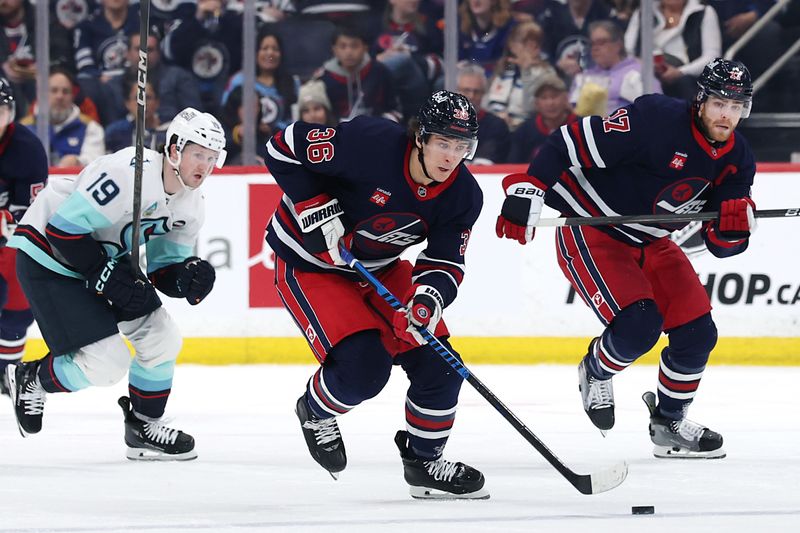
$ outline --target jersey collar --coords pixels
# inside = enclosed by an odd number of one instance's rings
[[[0,138],[0,154],[4,153],[13,135],[15,127],[15,123],[11,122],[7,127],[2,138]]]
[[[458,165],[448,177],[446,181],[437,185],[432,187],[419,184],[414,181],[410,174],[410,163],[413,144],[410,139],[407,144],[406,152],[404,158],[404,164],[403,168],[406,181],[415,197],[419,201],[424,201],[433,199],[440,195],[452,185],[461,169],[461,164]]]
[[[712,146],[696,125],[694,120],[690,119],[692,134],[699,146],[714,160],[719,159],[728,153],[734,148],[736,135],[735,130],[725,143],[718,147]]]

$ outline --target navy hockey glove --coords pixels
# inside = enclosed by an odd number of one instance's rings
[[[751,198],[741,198],[721,201],[717,223],[717,232],[719,237],[723,240],[730,242],[736,242],[749,238],[751,232],[755,230],[756,222],[754,214],[755,204]]]
[[[394,314],[392,325],[396,336],[409,344],[424,345],[425,341],[418,331],[417,327],[425,327],[431,334],[435,334],[436,328],[442,316],[443,308],[443,300],[439,292],[433,287],[426,285],[413,285],[407,296],[406,312],[399,311]]]
[[[88,275],[86,282],[87,289],[103,297],[124,311],[134,313],[148,305],[152,304],[158,297],[152,284],[143,277],[135,277],[131,271],[128,262],[119,262],[113,258],[106,258]]]
[[[535,233],[535,226],[539,219],[544,202],[545,191],[543,185],[536,179],[526,174],[512,174],[504,178],[503,185],[506,195],[501,212],[496,224],[496,233],[499,238],[507,238],[516,240],[523,245],[532,241]]]
[[[337,199],[331,197],[326,194],[320,194],[308,200],[295,204],[295,209],[301,229],[304,235],[304,243],[307,249],[329,264],[345,266],[347,264],[341,257],[338,250],[338,245],[341,238],[345,236],[345,230],[341,220],[343,211]]]
[[[201,302],[211,291],[214,285],[215,279],[215,269],[206,261],[197,257],[190,257],[182,263],[176,282],[179,294],[184,297],[191,305],[195,305]]]
[[[0,209],[0,247],[4,247],[13,234],[16,228],[16,220],[10,211],[4,209]]]

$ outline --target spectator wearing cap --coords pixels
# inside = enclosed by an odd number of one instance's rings
[[[333,111],[339,121],[346,121],[361,115],[380,116],[396,121],[400,121],[401,115],[399,101],[395,92],[391,73],[385,65],[372,59],[368,52],[368,44],[365,38],[358,30],[348,27],[339,27],[335,33],[332,43],[333,58],[325,62],[319,78],[324,82],[327,95],[332,105]]]
[[[640,62],[636,57],[627,56],[623,40],[623,32],[617,24],[611,21],[597,21],[590,24],[589,32],[591,51],[594,66],[583,71],[574,77],[570,91],[570,100],[579,116],[597,115],[604,116],[611,114],[615,110],[631,103],[639,96],[643,95],[643,85]],[[661,87],[659,82],[653,75],[653,92],[661,94]]]
[[[519,124],[530,116],[530,111],[533,107],[534,94],[541,80],[547,77],[556,75],[555,69],[542,56],[542,46],[543,33],[541,27],[533,22],[526,22],[515,26],[511,31],[503,55],[498,62],[489,85],[489,89],[484,101],[485,107],[505,120],[510,130],[514,130]]]
[[[471,164],[489,164],[505,162],[509,144],[509,130],[505,122],[499,117],[481,107],[482,100],[486,92],[487,80],[483,68],[478,64],[466,62],[460,62],[457,78],[457,92],[468,98],[476,110],[479,125],[478,132],[478,145],[476,153]]]
[[[332,112],[330,101],[326,95],[324,83],[318,80],[311,80],[300,87],[298,99],[298,110],[299,120],[306,122],[320,124],[330,127],[335,126],[336,122]]]
[[[508,163],[529,163],[533,158],[552,132],[563,125],[572,123],[580,118],[573,112],[569,103],[566,85],[559,77],[554,76],[542,81],[535,94],[534,109],[535,113],[531,118],[523,122],[512,134],[510,153]]]
[[[135,144],[135,137],[136,133],[135,124],[137,109],[138,77],[135,72],[124,75],[123,86],[127,96],[125,104],[128,112],[125,118],[114,122],[105,128],[105,141],[107,153],[112,153]],[[166,132],[169,125],[169,121],[163,123],[158,112],[159,107],[159,97],[154,84],[148,79],[146,84],[145,93],[146,104],[145,109],[143,140],[144,147],[154,150],[158,150],[159,146],[166,144]]]
[[[48,82],[49,114],[50,125],[49,138],[50,165],[61,167],[84,166],[105,154],[104,131],[99,124],[82,113],[74,101],[75,81],[71,73],[62,67],[55,67],[51,69]],[[31,112],[20,122],[35,132],[36,127],[35,114],[35,105]]]

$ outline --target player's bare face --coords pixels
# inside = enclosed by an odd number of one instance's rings
[[[428,175],[435,181],[440,183],[445,181],[462,161],[462,160],[470,155],[473,146],[473,142],[434,134],[430,136],[427,143],[424,145],[423,156]]]
[[[723,142],[728,140],[741,119],[744,109],[743,103],[735,100],[725,99],[712,95],[700,106],[699,114],[707,135],[712,140],[718,142]]]
[[[191,143],[187,143],[182,152],[179,168],[181,178],[186,186],[193,189],[200,186],[213,169],[219,156],[219,152]]]

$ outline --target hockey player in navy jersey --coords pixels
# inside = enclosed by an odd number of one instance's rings
[[[483,474],[463,463],[444,460],[442,453],[454,421],[462,378],[424,343],[414,326],[426,326],[448,347],[448,333],[441,313],[455,298],[464,274],[466,250],[471,230],[482,206],[482,192],[463,162],[475,153],[478,126],[475,110],[464,96],[440,90],[429,98],[407,132],[395,122],[380,118],[362,116],[333,128],[297,121],[268,141],[266,164],[285,194],[267,227],[267,241],[276,253],[276,286],[285,306],[302,331],[321,366],[310,379],[295,408],[312,457],[335,478],[346,466],[345,446],[335,418],[378,394],[387,382],[393,365],[401,365],[411,382],[405,399],[406,429],[395,436],[412,496],[419,498],[487,498]],[[357,258],[406,304],[409,313],[395,312],[341,260],[337,246],[342,238]],[[408,246],[428,242],[413,264],[398,257]]]
[[[719,211],[719,218],[704,225],[702,234],[708,248],[716,257],[728,257],[745,251],[755,223],[750,191],[755,171],[755,160],[745,139],[734,131],[739,121],[749,115],[753,90],[748,69],[740,62],[717,59],[707,65],[699,78],[696,98],[690,103],[660,95],[647,95],[605,117],[588,117],[555,131],[524,173],[507,176],[502,183],[507,195],[497,222],[497,236],[515,239],[524,244],[532,240],[543,203],[569,216],[602,216]],[[683,251],[669,239],[670,232],[685,225],[630,224],[614,226],[561,227],[555,231],[558,262],[565,276],[606,328],[591,344],[579,367],[579,384],[585,410],[593,423],[604,432],[614,426],[613,377],[654,346],[663,330],[670,340],[660,357],[657,406],[652,392],[643,397],[651,410],[650,431],[656,457],[724,457],[721,435],[686,418],[687,409],[693,400],[717,336],[708,295]]]
[[[171,390],[176,358],[182,343],[180,332],[160,301],[155,289],[170,297],[186,299],[192,306],[201,302],[213,288],[215,277],[213,266],[193,254],[204,217],[204,201],[199,187],[215,166],[223,165],[225,137],[219,122],[212,116],[187,107],[171,121],[163,154],[146,148],[143,153],[141,193],[141,244],[146,244],[148,278],[132,271],[130,255],[136,150],[132,147],[101,157],[84,168],[76,178],[50,180],[22,219],[8,245],[18,249],[16,270],[50,353],[40,360],[9,366],[6,373],[20,433],[25,437],[41,431],[46,394],[80,391],[90,386],[111,386],[128,374],[130,396],[118,399],[124,413],[126,456],[134,460],[186,460],[196,458],[194,438],[161,422]],[[120,333],[127,338],[134,349],[134,359]]]
[[[33,323],[33,315],[17,278],[15,270],[16,250],[5,245],[13,233],[17,222],[23,215],[38,192],[44,187],[48,173],[47,153],[38,138],[26,128],[16,126],[15,119],[16,103],[11,86],[5,78],[0,78],[0,393],[8,394],[5,372],[6,366],[20,361],[24,353],[28,327]]]

